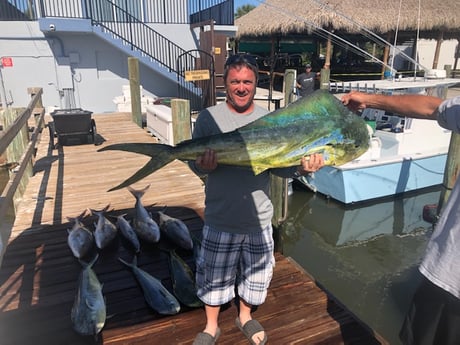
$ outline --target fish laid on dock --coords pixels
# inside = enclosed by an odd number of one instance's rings
[[[175,146],[147,143],[125,143],[110,145],[102,148],[97,151],[120,150],[142,154],[152,157],[150,161],[132,176],[111,190],[120,189],[138,181],[176,159],[187,161],[193,161],[209,147],[217,153],[219,164],[241,166],[251,168],[256,175],[270,168],[276,168],[294,166],[299,164],[301,157],[315,153],[320,153],[324,155],[326,165],[341,165],[362,155],[369,148],[369,135],[367,126],[364,120],[347,109],[335,96],[324,90],[318,90],[310,96],[302,98],[286,107],[276,110],[253,122],[234,131],[184,141]]]
[[[158,224],[153,220],[151,215],[145,208],[142,204],[141,199],[145,193],[150,187],[150,184],[143,189],[139,190],[135,190],[134,188],[128,187],[128,189],[133,196],[134,196],[136,200],[135,207],[135,214],[134,218],[133,227],[140,239],[150,243],[157,243],[160,239],[160,230]]]
[[[180,302],[186,306],[193,308],[197,308],[203,306],[202,301],[198,298],[196,294],[195,277],[191,269],[185,261],[172,249],[169,253],[169,264],[170,272],[173,283],[173,290],[174,294]]]
[[[98,257],[97,254],[89,264],[79,260],[83,267],[79,279],[79,283],[76,297],[75,298],[71,313],[71,319],[74,330],[81,335],[95,335],[99,334],[105,324],[106,318],[106,307],[104,298],[102,292],[102,286],[92,268]]]
[[[149,306],[160,314],[167,315],[172,315],[177,314],[180,310],[180,305],[176,298],[164,287],[160,280],[159,280],[137,266],[137,258],[135,255],[131,264],[120,258],[118,260],[128,267],[131,268],[144,293],[144,297]]]
[[[117,227],[119,228],[122,235],[129,243],[135,251],[137,255],[140,251],[140,243],[136,233],[132,227],[129,221],[124,218],[124,215],[119,215],[117,218]]]
[[[158,211],[159,217],[159,224],[161,232],[167,236],[170,240],[182,248],[189,250],[193,250],[193,242],[188,228],[185,223],[181,220],[167,215],[164,212]]]
[[[116,238],[117,234],[117,229],[115,225],[110,220],[106,218],[104,214],[108,210],[109,206],[108,204],[104,209],[98,210],[90,209],[91,214],[96,215],[98,219],[97,223],[95,223],[94,237],[96,245],[99,249],[103,249],[108,245]]]
[[[84,257],[88,254],[93,247],[94,243],[94,238],[92,232],[88,229],[85,226],[80,220],[83,214],[75,218],[68,220],[73,220],[74,223],[71,229],[68,229],[68,235],[67,242],[73,254],[76,258],[80,259]]]

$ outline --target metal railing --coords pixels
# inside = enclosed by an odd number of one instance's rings
[[[119,39],[125,44],[129,46],[131,50],[140,52],[144,56],[164,67],[171,71],[183,77],[184,72],[176,69],[176,61],[179,56],[187,53],[185,50],[132,15],[128,11],[109,0],[101,0],[94,4],[91,0],[87,0],[88,5],[88,16],[91,20],[93,26],[100,27],[102,31],[110,34],[114,37]],[[111,12],[107,11],[107,5],[111,7]],[[195,60],[194,56],[190,55],[190,59]]]
[[[36,9],[35,2],[31,2],[30,0],[0,0],[0,21],[32,21],[37,19]]]
[[[114,4],[123,9],[139,20],[146,23],[183,24],[192,24],[209,20],[214,20],[216,25],[234,25],[234,7],[233,0],[146,0],[142,1],[122,0],[114,0]],[[0,0],[0,20],[5,21],[21,21],[25,20],[30,21],[40,18],[50,17],[73,18],[82,18],[89,19],[88,14],[91,8],[95,9],[98,8],[107,16],[114,12],[111,5],[102,0],[95,0],[91,1],[85,0]]]

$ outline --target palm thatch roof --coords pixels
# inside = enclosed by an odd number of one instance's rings
[[[237,38],[311,32],[318,28],[326,28],[330,30],[343,31],[351,33],[360,33],[363,26],[377,34],[397,31],[415,31],[419,29],[422,37],[432,38],[437,37],[439,32],[444,32],[444,38],[460,38],[460,0],[454,0],[379,0],[289,0],[267,0],[245,15],[237,19],[234,24],[238,26]]]

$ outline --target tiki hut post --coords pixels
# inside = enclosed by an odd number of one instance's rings
[[[390,46],[389,45],[385,45],[384,51],[383,60],[384,65],[382,66],[381,79],[384,79],[385,72],[387,68],[385,65],[388,65],[389,59],[390,50]],[[393,36],[391,32],[388,32],[386,41],[389,42],[392,37]]]
[[[444,33],[442,30],[438,33],[438,36],[436,46],[435,53],[432,66],[433,69],[436,69],[438,65],[440,52],[441,46],[443,41]]]
[[[332,47],[331,36],[329,33],[328,36],[326,44],[326,53],[324,66],[323,68],[327,70],[331,69],[330,68],[331,61]]]

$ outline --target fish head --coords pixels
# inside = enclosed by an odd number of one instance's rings
[[[323,153],[326,165],[331,165],[338,166],[356,159],[367,151],[369,147],[371,136],[366,123],[363,118],[352,112],[344,106],[334,97],[328,97],[321,102],[317,101],[323,108],[317,112],[327,114],[322,120],[327,124],[321,127],[324,132],[319,143],[323,145],[318,145],[317,152]],[[319,92],[316,96],[323,96]]]

